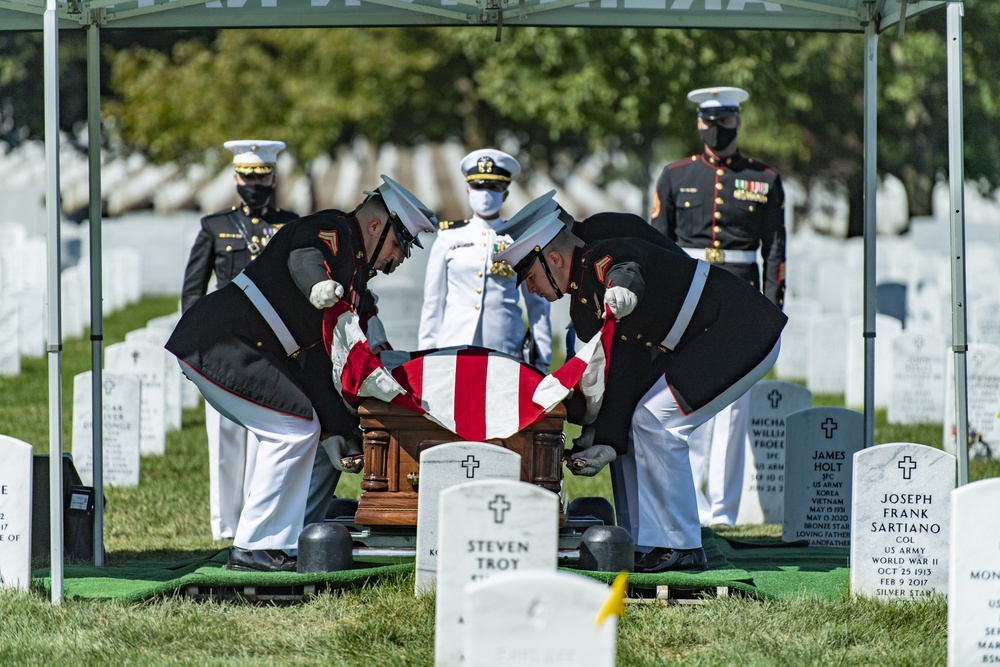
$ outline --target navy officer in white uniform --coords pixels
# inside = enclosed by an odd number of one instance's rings
[[[331,470],[357,472],[344,466],[342,458],[361,453],[358,419],[345,405],[333,383],[333,365],[323,343],[323,312],[343,298],[358,312],[363,322],[377,311],[367,287],[369,279],[379,271],[389,275],[409,254],[413,244],[421,248],[418,233],[436,231],[434,214],[397,182],[384,175],[382,184],[351,213],[328,209],[293,221],[278,230],[261,254],[226,286],[199,299],[182,316],[165,347],[178,358],[184,374],[195,383],[207,401],[223,415],[251,431],[260,443],[246,501],[239,519],[227,567],[234,570],[295,571],[298,539],[308,514],[328,500],[339,476]]]
[[[430,250],[424,288],[424,299],[418,336],[419,349],[430,349],[461,345],[473,345],[497,350],[522,359],[546,372],[551,362],[552,344],[548,302],[524,288],[518,289],[513,271],[509,264],[494,257],[509,244],[510,238],[495,232],[504,222],[500,215],[500,210],[509,193],[507,188],[522,170],[514,157],[497,149],[487,148],[468,153],[459,164],[468,185],[467,192],[473,216],[465,220],[440,222],[438,237]],[[522,296],[526,307],[529,330],[525,329],[520,300]]]

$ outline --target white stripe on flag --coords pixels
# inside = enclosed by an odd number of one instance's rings
[[[455,385],[457,354],[434,354],[423,357],[422,388],[421,404],[427,413],[427,417],[447,429],[454,432],[455,426]]]
[[[508,437],[519,430],[519,409],[520,363],[502,356],[490,354],[488,358],[486,385],[486,404],[485,408],[486,430],[486,439]]]

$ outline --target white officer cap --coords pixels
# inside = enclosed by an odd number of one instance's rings
[[[518,162],[513,156],[493,148],[486,148],[471,152],[462,159],[460,166],[467,182],[486,181],[502,182],[508,184],[520,174],[521,168]]]
[[[531,201],[522,208],[512,217],[496,229],[497,234],[506,234],[516,238],[529,228],[537,221],[553,212],[557,212],[562,209],[554,199],[557,190],[552,190]]]
[[[739,113],[741,103],[749,99],[749,93],[742,89],[734,87],[714,87],[694,90],[688,93],[688,100],[698,105],[700,117],[706,120],[713,120]]]
[[[420,232],[435,233],[437,220],[433,212],[410,192],[398,183],[386,175],[382,174],[383,183],[373,191],[364,191],[366,195],[380,195],[389,213],[389,218],[404,249],[404,253],[408,256],[410,243],[414,244],[420,248],[424,248],[417,237]]]
[[[234,153],[233,162],[236,172],[245,175],[262,175],[272,173],[275,167],[278,153],[286,147],[285,142],[268,140],[235,140],[225,142],[224,147]]]
[[[558,216],[558,211],[553,211],[539,218],[519,235],[514,238],[513,243],[501,252],[494,256],[494,259],[508,262],[514,269],[517,274],[517,285],[523,281],[536,258],[541,256],[545,246],[555,238],[558,233],[565,228]]]

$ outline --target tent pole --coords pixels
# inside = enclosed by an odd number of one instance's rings
[[[956,417],[956,452],[958,459],[958,486],[969,483],[968,457],[968,443],[967,350],[966,271],[964,202],[963,105],[962,22],[963,3],[955,2],[947,5],[947,60],[949,165],[951,250],[952,318],[952,350],[954,354]]]
[[[102,354],[103,337],[102,282],[102,201],[101,178],[100,49],[100,27],[93,21],[87,28],[87,73],[89,195],[91,310],[91,344],[92,366],[93,479],[95,507],[93,546],[94,564],[99,567],[104,565],[104,536],[103,430],[103,377]]]
[[[43,18],[44,46],[44,101],[46,177],[46,217],[48,222],[47,257],[47,344],[48,366],[50,538],[51,582],[51,601],[59,605],[63,599],[63,489],[62,464],[61,315],[61,248],[59,170],[59,46],[57,0],[47,0]]]
[[[876,104],[877,100],[877,51],[878,39],[874,15],[870,15],[865,27],[864,101],[863,203],[864,293],[863,317],[864,321],[864,379],[865,383],[864,400],[864,447],[871,447],[874,443],[875,383],[876,259],[876,198],[877,182],[876,178],[877,130]]]

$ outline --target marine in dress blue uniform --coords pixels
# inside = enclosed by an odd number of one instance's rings
[[[504,221],[499,214],[510,184],[520,174],[520,166],[515,158],[499,150],[488,148],[471,152],[462,159],[460,167],[468,184],[467,192],[473,215],[470,219],[439,222],[439,235],[430,250],[424,289],[424,299],[418,336],[420,350],[461,345],[473,345],[498,350],[526,361],[546,372],[551,362],[552,346],[548,301],[517,287],[513,271],[508,264],[494,257],[510,243],[510,237],[496,233]],[[529,329],[526,333],[520,301],[523,297]]]
[[[184,313],[200,298],[206,294],[211,277],[214,273],[217,288],[223,288],[258,255],[281,226],[299,217],[296,213],[279,209],[274,203],[276,157],[285,147],[284,142],[267,140],[239,140],[226,142],[224,147],[233,152],[234,182],[241,201],[239,205],[204,216],[201,220],[201,226],[190,252],[183,279],[181,308]],[[244,428],[221,416],[210,404],[206,403],[206,425],[209,455],[210,499],[210,527],[214,540],[231,539],[234,535],[253,468],[257,442]]]
[[[603,401],[594,421],[586,425],[587,442],[578,442],[568,461],[571,472],[593,475],[610,462],[619,524],[630,529],[639,555],[635,568],[648,572],[705,568],[707,563],[701,543],[695,491],[688,458],[687,439],[692,430],[745,391],[773,366],[786,316],[757,291],[718,267],[637,238],[614,238],[585,244],[566,230],[555,211],[522,232],[502,255],[531,289],[551,301],[568,295],[571,319],[582,339],[590,339],[601,329],[606,308],[617,318]],[[567,405],[571,421],[581,420],[580,411],[572,400]],[[729,343],[739,333],[741,345]]]
[[[785,283],[785,256],[784,193],[779,173],[767,165],[740,153],[737,137],[741,125],[740,104],[750,97],[745,90],[729,87],[697,89],[689,93],[688,99],[698,106],[698,128],[705,145],[703,152],[665,166],[657,182],[651,218],[652,224],[696,258],[703,259],[739,277],[759,289],[779,308],[783,306]],[[735,524],[742,492],[746,429],[749,400],[745,395],[691,437],[692,467],[699,482],[704,479],[704,494],[698,484],[700,518],[703,524]],[[763,273],[757,262],[758,250],[763,262]]]
[[[329,209],[288,223],[272,237],[266,249],[226,286],[198,300],[180,319],[166,346],[179,360],[182,370],[218,411],[253,432],[260,442],[255,468],[229,557],[229,569],[294,571],[295,553],[308,508],[329,497],[336,480],[320,472],[318,466],[331,464],[342,471],[341,456],[360,452],[357,417],[348,410],[333,384],[332,364],[322,342],[322,312],[342,298],[349,301],[363,318],[374,311],[374,303],[366,297],[369,278],[377,271],[389,273],[408,256],[420,232],[435,232],[434,215],[398,183],[383,175],[383,183],[351,214]],[[330,456],[316,456],[321,445]]]

